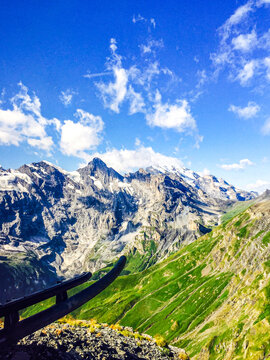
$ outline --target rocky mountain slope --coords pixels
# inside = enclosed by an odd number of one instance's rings
[[[58,360],[80,360],[84,359],[93,360],[172,360],[188,360],[189,358],[185,351],[172,346],[168,346],[162,338],[155,339],[148,335],[142,335],[129,328],[123,328],[119,325],[110,327],[106,324],[98,324],[94,321],[86,322],[77,322],[73,321],[76,325],[54,323],[39,331],[23,339],[17,344],[5,349],[0,349],[0,355],[2,360],[47,360],[51,359]]]
[[[29,273],[35,274],[34,280],[47,285],[46,269],[50,269],[50,279],[54,280],[58,275],[67,277],[83,270],[95,271],[109,264],[121,253],[129,254],[130,261],[126,271],[141,270],[167,256],[178,249],[183,242],[191,242],[201,235],[210,231],[211,227],[218,224],[227,206],[238,200],[248,200],[254,198],[255,194],[241,191],[219,179],[212,176],[202,177],[188,169],[157,169],[151,168],[122,176],[99,159],[96,158],[85,167],[73,172],[67,172],[45,161],[23,166],[16,170],[8,170],[0,169],[0,248],[1,262],[11,265],[15,262],[17,267],[21,258],[27,257]],[[8,273],[17,274],[13,267]],[[10,296],[8,288],[5,297]],[[22,287],[17,284],[18,292]],[[16,297],[20,293],[12,293]]]
[[[71,314],[77,318],[86,319],[93,317],[102,322],[114,323],[118,321],[125,326],[130,326],[139,331],[152,335],[161,334],[174,345],[184,348],[192,359],[205,360],[211,359],[228,360],[257,360],[270,358],[270,199],[268,191],[257,202],[241,213],[229,219],[210,233],[187,245],[183,245],[180,250],[163,261],[141,272],[120,277],[102,293],[83,307]],[[24,315],[29,315],[38,310],[38,306],[27,310]]]

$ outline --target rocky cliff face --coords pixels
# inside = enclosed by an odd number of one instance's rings
[[[105,266],[122,253],[130,254],[137,259],[143,257],[140,265],[144,267],[163,258],[173,251],[177,250],[182,242],[191,242],[200,235],[209,231],[211,227],[218,224],[220,216],[228,205],[237,200],[247,200],[253,198],[256,194],[241,191],[226,183],[211,176],[203,177],[187,169],[157,169],[151,168],[122,176],[99,159],[96,158],[85,167],[73,172],[67,172],[45,161],[23,166],[16,170],[8,170],[0,169],[0,252],[2,256],[13,258],[15,254],[30,254],[38,260],[42,268],[48,266],[56,276],[69,276],[83,270],[96,270]]]

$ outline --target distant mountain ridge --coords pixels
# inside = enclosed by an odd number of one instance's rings
[[[88,165],[73,172],[68,172],[46,161],[24,165],[16,170],[8,170],[0,169],[0,255],[7,259],[17,259],[22,255],[29,254],[37,259],[44,270],[48,267],[58,276],[69,276],[83,270],[95,271],[105,266],[121,254],[127,254],[131,260],[126,271],[141,270],[162,259],[178,249],[183,242],[191,242],[220,222],[220,218],[228,206],[239,200],[249,200],[255,197],[256,193],[239,190],[224,181],[211,176],[202,177],[188,169],[168,169],[154,168],[142,169],[124,176],[106,165],[101,159],[94,158]]]

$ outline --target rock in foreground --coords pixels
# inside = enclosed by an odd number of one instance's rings
[[[12,360],[47,360],[51,359],[56,360],[68,360],[91,359],[99,360],[116,359],[124,359],[128,360],[137,359],[161,360],[174,359],[189,359],[184,351],[173,347],[161,348],[155,343],[154,339],[149,336],[142,336],[132,337],[123,335],[123,333],[130,334],[129,330],[124,330],[119,332],[105,325],[99,325],[94,327],[84,326],[77,327],[67,324],[53,324],[21,340],[18,344],[6,349],[1,355],[1,359]]]

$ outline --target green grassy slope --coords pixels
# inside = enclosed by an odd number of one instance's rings
[[[190,355],[192,359],[266,359],[270,354],[270,226],[270,201],[254,205],[191,244],[184,247],[174,255],[144,271],[120,277],[107,289],[86,305],[71,314],[75,317],[83,319],[95,318],[100,322],[119,323],[152,335],[161,334],[174,345],[184,348]],[[24,313],[29,314],[38,310],[37,306]]]

